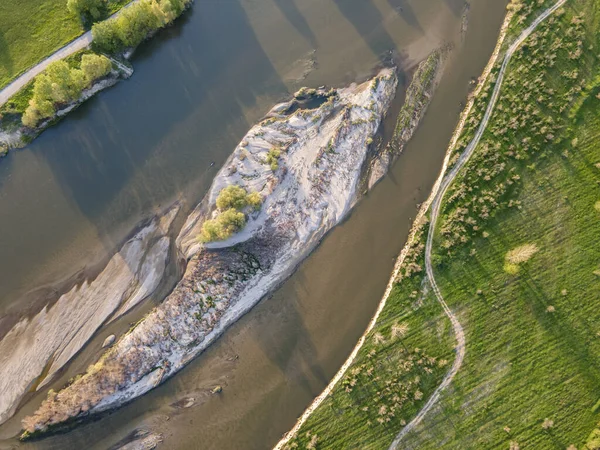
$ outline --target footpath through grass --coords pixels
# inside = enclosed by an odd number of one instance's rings
[[[600,2],[593,0],[568,0],[564,9],[540,26],[511,61],[498,105],[479,147],[446,196],[434,249],[436,278],[446,301],[460,319],[468,338],[465,362],[438,406],[402,443],[403,448],[434,449],[571,449],[600,448],[587,438],[599,419],[600,384],[600,38]],[[481,117],[490,85],[479,99],[461,145],[465,145]],[[537,0],[524,5],[538,8]]]

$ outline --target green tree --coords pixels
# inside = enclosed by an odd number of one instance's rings
[[[119,24],[120,38],[125,47],[134,47],[140,44],[149,34],[162,26],[161,20],[157,15],[154,7],[155,3],[151,0],[141,0],[140,2],[128,8],[124,9],[117,19]]]
[[[92,28],[93,43],[94,47],[107,53],[115,53],[123,48],[123,44],[121,40],[120,22],[115,19],[110,19],[94,24]]]
[[[51,98],[57,103],[64,103],[78,99],[85,84],[83,74],[76,70],[72,70],[66,62],[61,60],[54,62],[48,66],[45,72],[46,76],[51,80],[52,86],[52,91]]]
[[[225,240],[244,227],[246,222],[244,214],[231,208],[221,213],[214,219],[205,221],[202,228],[202,232],[200,238],[201,242],[210,242],[218,240]]]
[[[235,185],[229,185],[221,190],[216,200],[216,206],[221,210],[225,210],[231,208],[239,209],[243,209],[248,203],[247,197],[247,193],[245,189],[239,186]]]
[[[67,0],[67,7],[70,13],[78,17],[85,24],[97,21],[103,18],[106,14],[106,4],[105,0]]]
[[[102,55],[90,54],[86,54],[82,56],[80,67],[88,84],[106,75],[111,71],[112,63],[108,58]]]

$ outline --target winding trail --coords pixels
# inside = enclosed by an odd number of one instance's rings
[[[425,251],[425,262],[427,277],[435,295],[451,322],[457,342],[456,349],[456,357],[452,367],[424,406],[408,425],[404,427],[396,437],[390,446],[389,450],[396,449],[402,438],[419,424],[424,417],[439,399],[441,393],[451,382],[462,365],[466,349],[466,340],[462,326],[445,301],[436,282],[431,262],[431,255],[437,220],[443,198],[447,190],[461,170],[469,160],[481,139],[494,110],[495,105],[499,96],[505,72],[513,54],[537,27],[541,23],[563,5],[568,0],[560,0],[555,4],[546,10],[526,29],[520,35],[510,47],[505,55],[491,98],[479,127],[475,135],[452,169],[443,180],[434,195],[434,199],[431,206],[430,225],[428,232]]]
[[[7,102],[10,98],[18,92],[36,76],[45,70],[50,63],[61,60],[91,45],[93,39],[91,31],[88,31],[58,50],[34,66],[29,69],[6,86],[0,90],[0,106]],[[133,0],[110,16],[112,18],[119,15],[123,10],[140,0]]]

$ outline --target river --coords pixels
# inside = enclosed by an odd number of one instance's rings
[[[454,44],[442,80],[424,121],[388,176],[356,207],[349,219],[334,229],[288,281],[226,332],[220,340],[170,381],[123,408],[65,433],[22,445],[15,440],[21,418],[38,407],[42,395],[31,395],[14,417],[0,427],[0,448],[79,449],[107,449],[138,428],[163,434],[163,449],[263,449],[272,446],[323,388],[344,361],[372,316],[383,292],[396,257],[404,243],[418,204],[425,200],[440,169],[445,150],[473,77],[480,74],[495,44],[507,0],[471,0],[466,34],[461,32],[464,0],[196,0],[191,10],[173,26],[142,46],[133,57],[134,77],[96,96],[27,147],[0,160],[0,337],[24,314],[33,314],[81,277],[95,273],[142,219],[180,198],[187,212],[202,198],[214,175],[243,135],[271,106],[302,86],[341,85],[366,77],[390,51],[406,72],[433,49],[448,42]],[[182,269],[171,263],[168,277],[156,294],[131,314],[101,330],[52,385],[55,389],[98,357],[100,344],[109,333],[123,333],[174,286]],[[209,394],[211,387],[223,385],[222,395]],[[394,124],[391,116],[386,124],[388,132]],[[181,408],[191,398],[192,407]]]

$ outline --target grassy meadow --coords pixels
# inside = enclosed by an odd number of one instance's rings
[[[421,449],[490,448],[580,449],[600,447],[587,439],[600,418],[600,212],[600,84],[599,48],[600,3],[593,0],[569,0],[563,10],[540,26],[511,61],[499,102],[478,149],[447,194],[434,248],[436,278],[449,307],[455,311],[466,332],[467,350],[464,364],[438,406],[403,443],[404,447]],[[464,144],[481,117],[486,93],[473,113],[472,129],[465,131]]]
[[[593,0],[571,0],[536,30],[511,60],[497,106],[477,150],[445,196],[434,243],[433,258],[435,276],[447,302],[466,331],[466,355],[463,365],[440,401],[417,428],[403,438],[401,449],[600,449],[600,429],[595,429],[600,418],[600,60],[600,2]],[[375,328],[356,361],[332,393],[302,427],[287,448],[362,448],[384,449],[421,406],[450,367],[455,342],[449,323],[423,280],[422,257],[425,234],[421,233],[413,244],[399,280]],[[476,101],[455,151],[456,156],[467,146],[483,116],[499,67],[499,63]],[[517,3],[506,46],[540,12],[555,1],[528,0]],[[420,401],[413,396],[394,408],[394,416],[387,420],[389,397],[407,392],[405,381],[417,376],[424,382]],[[401,363],[415,346],[429,356],[448,361],[439,368],[414,367],[407,373]],[[407,324],[409,332],[402,341],[392,339],[392,325]],[[378,366],[377,380],[364,377],[364,370]]]

